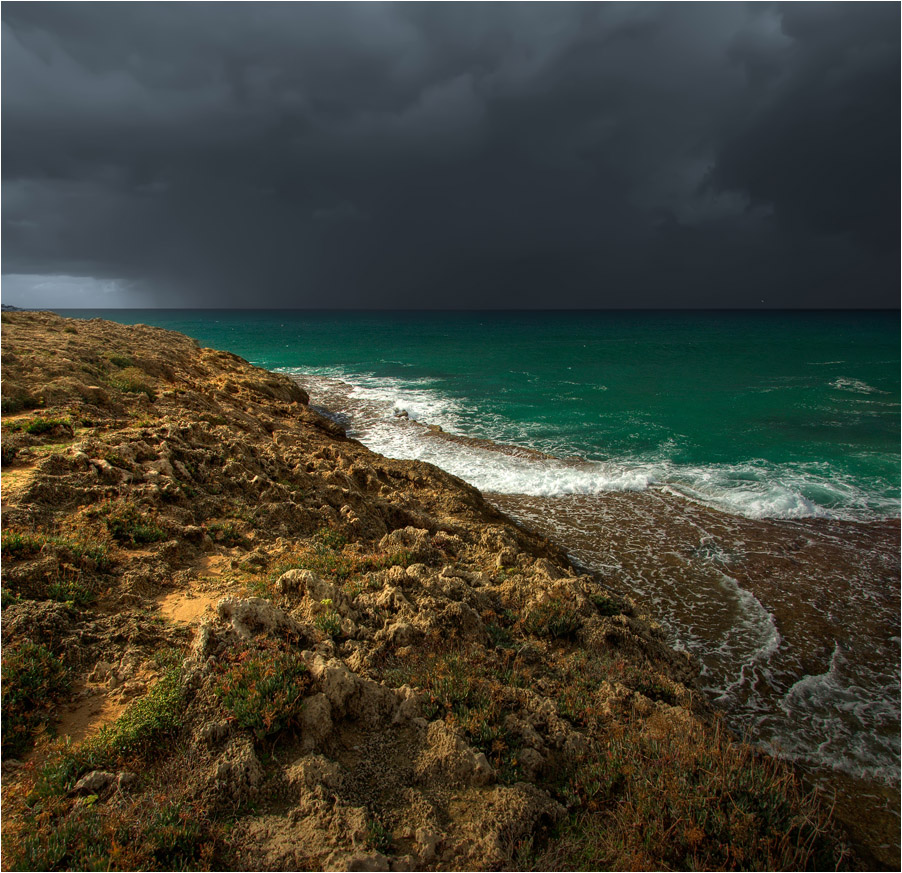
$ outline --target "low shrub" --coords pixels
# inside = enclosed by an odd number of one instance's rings
[[[329,528],[321,528],[312,537],[314,543],[333,551],[338,551],[342,550],[348,541],[346,536],[339,531]]]
[[[492,645],[503,652],[516,652],[520,647],[520,643],[515,640],[514,631],[517,626],[517,615],[509,609],[503,609],[499,612],[495,610],[484,610],[481,616]]]
[[[73,432],[72,422],[68,419],[59,419],[36,417],[26,424],[24,428],[25,432],[34,435],[40,435],[58,429],[65,431],[71,436]]]
[[[49,583],[47,590],[48,599],[60,602],[81,606],[87,605],[94,601],[96,595],[76,578]]]
[[[394,566],[407,567],[415,562],[413,554],[407,550],[400,550],[392,552],[380,553],[359,558],[354,569],[355,573],[375,572],[387,569]]]
[[[311,679],[299,652],[279,647],[275,642],[258,642],[255,646],[229,651],[217,665],[217,673],[214,689],[227,713],[238,725],[252,731],[259,740],[295,725],[307,694],[311,686]]]
[[[5,440],[0,445],[0,466],[6,467],[13,464],[18,454],[19,449],[17,446],[11,445],[9,441]]]
[[[2,656],[2,758],[18,755],[27,749],[37,728],[50,721],[53,705],[69,689],[70,677],[62,662],[45,647],[27,640],[5,643]]]
[[[322,576],[331,577],[340,582],[346,581],[355,572],[355,563],[354,558],[335,551],[328,547],[321,544],[317,544],[312,547],[303,547],[293,555],[277,563],[270,574],[270,581],[274,582],[284,573],[292,569],[308,569]]]
[[[514,639],[510,629],[496,622],[488,622],[485,626],[492,645],[499,649],[513,650],[515,647]]]
[[[573,637],[582,624],[582,620],[577,611],[560,599],[553,599],[541,604],[528,612],[522,620],[522,627],[524,631],[535,636],[553,638],[560,638]]]
[[[314,622],[316,627],[331,637],[337,636],[341,631],[341,619],[338,613],[331,608],[332,604],[331,599],[320,601],[325,610],[315,617]]]
[[[69,437],[73,434],[73,428],[71,420],[67,418],[53,418],[37,416],[33,418],[9,422],[4,425],[8,430],[16,432],[21,431],[33,435],[40,435],[59,428],[66,432]]]
[[[147,544],[167,539],[167,534],[156,522],[153,517],[145,514],[132,504],[108,502],[92,510],[89,515],[98,517],[102,520],[113,539],[122,544],[129,545]]]
[[[13,414],[21,411],[25,409],[33,409],[43,407],[45,402],[42,397],[34,397],[30,395],[20,395],[16,396],[8,396],[0,399],[0,411],[5,414]]]
[[[108,546],[104,542],[91,541],[44,534],[24,532],[6,528],[2,533],[0,549],[5,560],[20,560],[37,555],[47,543],[67,553],[65,559],[82,569],[104,571],[111,565]]]
[[[5,608],[10,605],[21,602],[21,595],[3,586],[0,590],[0,607]]]
[[[245,539],[237,525],[230,522],[213,522],[206,525],[206,530],[214,541],[230,547],[244,543]]]
[[[189,862],[193,862],[192,866],[199,860],[202,852],[204,830],[201,819],[190,805],[177,802],[170,802],[156,809],[139,836],[145,850],[152,857],[159,869],[166,870],[185,869]]]
[[[145,695],[132,703],[109,730],[98,735],[96,743],[99,747],[106,750],[112,759],[118,760],[150,754],[160,740],[177,732],[180,726],[184,705],[181,672],[178,667],[170,667]]]
[[[118,831],[104,827],[106,823],[96,806],[83,806],[74,809],[67,818],[62,818],[63,808],[59,809],[59,820],[46,814],[39,819],[35,816],[26,817],[25,826],[11,853],[12,869],[23,870],[45,870],[75,869],[88,870],[115,869],[110,849],[118,844]]]
[[[601,754],[586,760],[569,774],[561,797],[575,812],[539,859],[537,869],[556,870],[642,869],[727,870],[731,869],[808,870],[839,869],[847,859],[846,849],[836,835],[814,792],[806,791],[788,765],[757,753],[749,746],[733,742],[723,730],[694,727],[653,736],[636,725],[614,730]]]
[[[392,851],[393,845],[393,839],[391,831],[377,818],[372,818],[367,823],[367,831],[366,842],[369,849],[384,854],[388,854]]]
[[[622,614],[624,611],[622,603],[615,598],[601,593],[591,594],[590,598],[601,616],[612,616]]]
[[[178,666],[170,666],[144,696],[133,701],[112,725],[103,727],[97,735],[76,746],[68,745],[50,759],[41,772],[31,799],[32,803],[69,791],[80,776],[92,769],[110,769],[128,761],[152,759],[180,729],[184,710],[184,695],[181,672]]]
[[[31,556],[39,552],[46,540],[42,537],[5,528],[2,532],[2,540],[0,540],[0,548],[4,559],[19,559]]]
[[[139,394],[145,394],[150,401],[154,401],[156,396],[153,389],[146,380],[145,374],[138,368],[131,366],[127,366],[114,376],[110,376],[107,380],[110,386],[124,393]]]
[[[359,578],[354,580],[346,580],[341,587],[343,591],[352,602],[361,594],[369,589],[371,580],[367,579]]]
[[[19,870],[165,870],[210,869],[212,858],[221,835],[221,829],[208,821],[201,805],[177,799],[161,798],[153,803],[133,803],[126,807],[75,802],[58,798],[48,810],[26,816],[25,825],[9,855],[11,868]]]
[[[109,568],[111,561],[107,544],[101,542],[69,539],[60,537],[52,537],[50,541],[70,551],[76,563],[84,568],[103,571]]]

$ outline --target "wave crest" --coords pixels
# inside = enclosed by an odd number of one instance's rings
[[[324,405],[349,417],[349,434],[373,450],[392,458],[428,461],[461,478],[485,492],[543,497],[641,491],[658,486],[687,499],[695,500],[725,512],[750,518],[828,518],[858,520],[899,516],[899,499],[864,492],[858,485],[823,465],[776,464],[760,459],[734,464],[689,465],[673,462],[667,455],[675,447],[672,440],[663,440],[654,457],[622,457],[599,461],[541,455],[542,446],[530,446],[527,428],[518,440],[527,450],[470,435],[473,423],[472,412],[462,401],[442,396],[435,381],[425,379],[405,381],[374,376],[346,375],[331,371],[302,377],[303,384]],[[426,424],[439,426],[443,432],[428,428]]]

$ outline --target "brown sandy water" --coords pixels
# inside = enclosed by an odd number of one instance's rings
[[[724,514],[660,490],[636,492],[554,497],[490,494],[488,499],[527,526],[557,541],[581,564],[601,574],[609,588],[638,599],[667,630],[671,643],[692,653],[700,668],[703,687],[734,730],[762,747],[799,763],[817,785],[836,795],[837,812],[858,844],[871,848],[876,862],[899,868],[899,521],[859,523],[819,519],[755,520]]]

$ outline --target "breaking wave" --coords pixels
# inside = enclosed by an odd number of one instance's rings
[[[546,455],[547,441],[533,439],[527,424],[513,423],[476,410],[461,399],[445,396],[434,379],[404,380],[355,374],[351,377],[335,369],[321,370],[312,375],[285,368],[308,388],[319,403],[346,418],[350,434],[375,451],[390,457],[431,462],[486,492],[546,497],[643,490],[658,487],[729,513],[751,518],[829,518],[855,520],[899,516],[899,499],[868,492],[823,464],[775,464],[758,459],[736,464],[691,465],[673,462],[667,454],[674,442],[665,439],[655,452],[641,456],[591,460]]]

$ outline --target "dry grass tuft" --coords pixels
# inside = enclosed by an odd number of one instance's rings
[[[841,869],[848,860],[848,851],[837,838],[821,797],[805,788],[789,765],[757,753],[749,745],[733,741],[719,724],[712,729],[696,725],[654,736],[629,723],[612,732],[601,755],[582,762],[568,777],[561,791],[575,811],[543,852],[532,856],[530,869],[555,870],[719,870],[734,869],[813,870]]]

